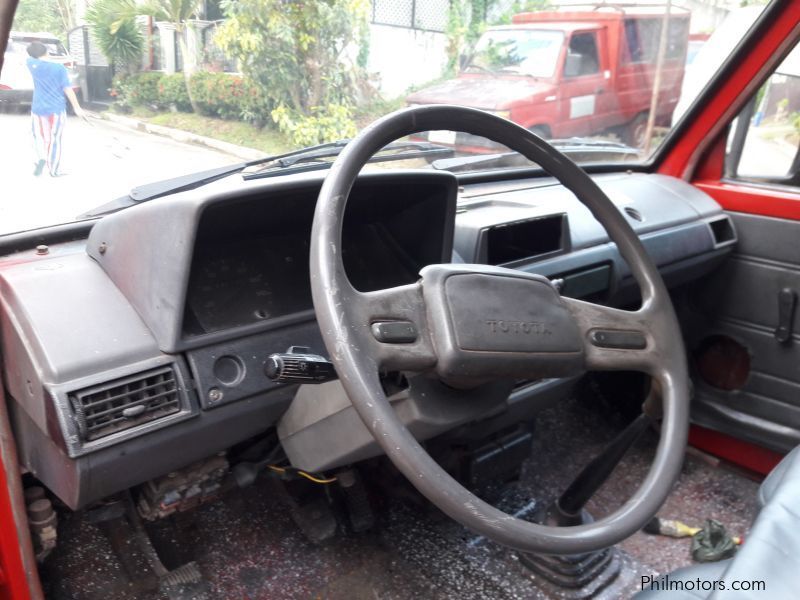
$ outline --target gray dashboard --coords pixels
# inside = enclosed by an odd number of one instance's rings
[[[2,347],[12,420],[22,463],[73,509],[218,452],[274,426],[289,407],[298,388],[271,383],[262,373],[266,356],[297,344],[324,353],[312,310],[300,302],[297,310],[282,309],[259,318],[191,331],[187,319],[197,258],[208,244],[255,235],[284,235],[292,218],[305,227],[323,175],[309,174],[264,180],[223,179],[205,187],[128,209],[96,222],[87,240],[53,245],[45,255],[27,251],[0,259],[0,301],[2,305]],[[366,272],[365,281],[387,283],[399,268],[413,271],[426,262],[492,262],[560,279],[564,294],[616,305],[635,303],[638,294],[627,267],[597,221],[565,188],[546,178],[459,186],[453,175],[426,171],[386,172],[362,176],[364,199],[354,205],[375,215],[368,225],[388,234],[391,248],[367,246],[352,253],[388,257],[379,270]],[[683,181],[657,175],[617,174],[596,177],[598,183],[626,215],[671,286],[705,275],[724,259],[737,238],[731,224],[715,201]],[[219,311],[240,301],[249,315],[254,305],[240,296],[278,293],[259,284],[219,303]],[[516,403],[535,402],[537,382],[513,393]],[[302,251],[285,254],[307,280],[307,262],[298,261]],[[252,273],[241,267],[248,278],[270,278],[270,272]],[[272,254],[289,247],[281,242],[267,247]],[[401,198],[419,212],[403,212]],[[246,219],[248,211],[260,211],[259,219]]]

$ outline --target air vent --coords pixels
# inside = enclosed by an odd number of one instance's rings
[[[69,396],[81,438],[86,441],[95,440],[179,412],[181,407],[176,376],[172,365],[150,370],[73,392]]]

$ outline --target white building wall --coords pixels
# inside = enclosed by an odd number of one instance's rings
[[[440,77],[446,65],[446,35],[442,33],[375,24],[370,24],[370,47],[368,70],[379,75],[381,94],[387,98],[395,97],[404,93],[412,86],[420,85]]]

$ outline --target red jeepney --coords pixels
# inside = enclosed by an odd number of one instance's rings
[[[458,77],[419,91],[406,98],[409,104],[453,104],[470,106],[497,113],[547,138],[560,138],[591,135],[616,128],[624,141],[632,145],[641,145],[651,104],[664,13],[661,7],[637,7],[626,10],[610,7],[596,10],[576,12],[532,12],[515,15],[510,25],[489,28],[478,41],[471,55],[464,57]],[[683,78],[689,34],[689,12],[679,11],[669,14],[658,99],[657,122],[668,126],[679,97]],[[448,143],[447,135],[437,131],[430,141]],[[464,144],[459,140],[458,146],[481,146],[474,141]]]

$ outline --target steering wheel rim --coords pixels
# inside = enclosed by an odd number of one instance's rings
[[[462,525],[501,544],[521,551],[554,554],[577,554],[611,546],[639,530],[660,509],[680,471],[688,434],[689,412],[689,381],[682,336],[665,284],[640,241],[619,210],[582,169],[538,136],[511,122],[482,111],[457,106],[439,105],[403,109],[378,120],[360,132],[341,152],[325,178],[315,210],[310,251],[310,275],[313,301],[323,340],[354,408],[391,461],[424,496]],[[431,457],[403,425],[388,402],[379,382],[378,369],[403,370],[443,369],[450,333],[438,323],[449,314],[444,281],[453,281],[452,276],[495,278],[492,285],[510,283],[537,292],[537,299],[557,304],[569,313],[581,336],[581,369],[634,369],[646,372],[659,381],[664,405],[661,435],[651,469],[635,493],[616,511],[592,523],[568,527],[551,527],[517,519],[489,505],[455,481]],[[622,311],[564,298],[553,299],[545,279],[488,266],[426,267],[419,283],[370,293],[358,292],[349,282],[342,263],[341,238],[346,202],[359,172],[373,154],[395,139],[418,132],[441,129],[462,131],[494,140],[534,161],[574,193],[608,232],[641,288],[643,303],[638,312]],[[377,341],[371,327],[376,320],[401,320],[415,324],[422,334],[414,344],[387,344]],[[646,337],[645,349],[599,348],[592,331],[636,331]],[[531,363],[546,354],[536,351],[525,356]],[[543,369],[546,376],[562,374],[558,367]],[[451,319],[449,327],[460,327]]]

